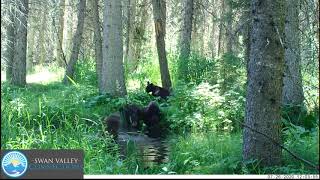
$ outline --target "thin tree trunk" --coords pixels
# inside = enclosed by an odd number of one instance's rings
[[[78,59],[79,52],[81,44],[82,37],[83,31],[84,22],[86,5],[86,0],[80,0],[80,2],[78,6],[78,22],[76,32],[73,38],[73,45],[71,54],[70,59],[68,65],[66,69],[65,75],[63,81],[66,84],[70,83],[69,78],[73,79],[74,74],[74,70],[76,63]]]
[[[6,28],[7,39],[6,46],[5,56],[6,60],[6,80],[9,82],[11,82],[12,78],[12,73],[14,57],[15,51],[14,50],[16,38],[16,30],[15,15],[15,11],[10,11],[8,10],[9,23]],[[8,5],[11,6],[11,4]]]
[[[184,8],[185,10],[184,12],[183,25],[181,38],[182,38],[180,46],[181,46],[180,52],[179,65],[178,69],[179,71],[179,79],[182,80],[188,81],[187,77],[188,73],[188,64],[190,53],[190,48],[191,36],[192,28],[193,8],[193,0],[185,0]]]
[[[93,0],[91,1],[92,5],[93,16],[94,22],[93,21],[94,27],[94,34],[95,50],[96,66],[96,70],[98,82],[98,86],[101,86],[101,77],[102,61],[103,57],[102,56],[102,41],[100,24],[99,15],[98,2],[100,1],[96,0]],[[100,87],[99,89],[101,89]]]
[[[124,96],[127,94],[126,90],[124,72],[123,61],[123,57],[122,22],[122,15],[121,0],[105,0],[104,21],[103,38],[103,51],[102,74],[102,81],[101,85],[99,92],[102,94],[106,93],[110,94],[114,96]]]
[[[165,44],[166,24],[166,1],[164,0],[152,0],[153,12],[155,27],[156,36],[156,40],[160,69],[162,85],[163,88],[170,89],[171,87],[171,81],[169,72],[167,59],[166,55]]]
[[[127,24],[126,45],[125,60],[130,66],[128,67],[134,67],[134,64],[132,64],[132,60],[133,62],[135,58],[134,53],[134,34],[136,26],[135,27],[136,7],[136,0],[128,0],[127,15]],[[132,70],[132,69],[133,68],[129,69]]]
[[[39,40],[40,38],[39,42],[40,46],[39,62],[42,66],[45,62],[46,54],[46,49],[45,45],[47,42],[45,37],[46,33],[47,25],[48,27],[47,22],[47,5],[48,4],[44,3],[45,6],[43,11],[41,25],[40,35]]]
[[[216,6],[215,4],[216,0],[212,0],[211,4],[212,4],[213,7],[212,12],[213,13],[212,18],[212,24],[211,37],[212,35],[211,40],[211,47],[210,45],[211,51],[211,55],[212,59],[214,59],[216,55],[216,38],[215,40],[216,36],[215,34],[216,30]]]
[[[298,17],[299,13],[299,6],[300,0],[291,1],[287,0],[285,32],[285,41],[286,45],[285,52],[285,71],[284,76],[282,101],[283,105],[291,106],[289,115],[293,123],[298,124],[297,120],[301,111],[301,106],[303,105],[304,97],[302,85],[302,79],[300,65],[301,67],[300,58],[300,44],[299,21]]]
[[[56,48],[57,56],[57,61],[59,66],[64,67],[66,65],[64,61],[63,53],[63,49],[62,45],[64,41],[63,38],[64,27],[64,23],[65,5],[65,0],[60,0],[59,9],[59,24],[58,31],[57,44]]]
[[[34,50],[35,34],[35,30],[31,28],[29,28],[29,33],[30,31],[28,38],[28,42],[27,47],[28,45],[27,54],[28,56],[27,61],[27,65],[26,63],[27,70],[31,70],[33,66]]]
[[[220,4],[219,17],[219,27],[218,42],[218,53],[217,53],[219,57],[223,52],[223,23],[222,16],[224,13],[224,0],[220,0]]]
[[[228,1],[227,1],[226,5],[225,9],[226,7],[227,17],[227,22],[226,37],[227,35],[226,40],[227,40],[226,45],[226,50],[228,53],[232,53],[233,51],[232,40],[233,42],[232,31],[232,17],[233,19],[232,10],[232,2]]]
[[[283,73],[284,65],[284,49],[283,45],[284,23],[284,2],[281,0],[252,0],[251,9],[253,22],[252,23],[250,56],[246,104],[245,124],[258,131],[271,136],[274,141],[281,143],[280,133],[281,127],[281,112],[280,108],[281,102]],[[279,165],[281,161],[281,148],[273,143],[271,143],[269,139],[246,128],[245,127],[243,139],[243,158],[245,161],[254,159],[258,160],[260,165],[265,166]]]
[[[20,86],[22,86],[26,85],[26,61],[27,51],[27,29],[28,9],[28,0],[21,0],[21,5],[19,2],[18,9],[20,12],[18,16],[19,20],[20,21],[16,21],[15,20],[17,29],[16,40],[14,51],[15,53],[13,61],[12,76],[12,84]]]

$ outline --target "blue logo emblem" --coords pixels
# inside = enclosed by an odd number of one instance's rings
[[[28,164],[26,156],[20,152],[16,151],[12,151],[4,155],[3,159],[2,157],[1,165],[4,172],[7,176],[12,177],[19,177],[23,175],[26,172]]]

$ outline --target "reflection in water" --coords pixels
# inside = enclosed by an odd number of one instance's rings
[[[118,142],[120,146],[120,154],[122,158],[125,158],[127,154],[128,150],[128,145],[131,141],[132,142],[134,143],[139,155],[143,161],[145,163],[143,163],[145,167],[151,167],[154,165],[164,163],[168,161],[168,158],[169,146],[165,139],[159,138],[151,138],[144,134],[139,133],[135,132],[120,132]]]

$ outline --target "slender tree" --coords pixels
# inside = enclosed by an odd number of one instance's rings
[[[64,61],[63,46],[62,48],[63,40],[64,24],[65,6],[65,0],[60,0],[59,7],[59,21],[57,42],[56,50],[57,54],[57,59],[58,65],[62,67],[66,65]]]
[[[303,92],[302,83],[300,56],[300,45],[299,47],[300,42],[299,23],[299,0],[291,1],[287,0],[286,10],[285,37],[285,65],[283,89],[282,103],[287,106],[293,106],[290,109],[290,117],[293,123],[297,123],[298,118],[299,116],[300,108],[303,104],[304,98]]]
[[[181,45],[180,54],[178,72],[180,81],[181,80],[187,80],[188,70],[188,64],[190,53],[190,48],[191,36],[192,28],[193,8],[193,0],[185,0],[184,5],[183,25],[181,39],[180,43],[181,41],[180,47]]]
[[[103,93],[108,93],[115,96],[123,96],[127,94],[126,90],[124,72],[123,61],[123,57],[122,22],[122,15],[121,0],[105,0],[104,20],[103,37],[103,52],[102,73],[102,77],[100,89],[100,93],[105,94]]]
[[[76,32],[73,38],[73,45],[70,59],[68,63],[63,81],[66,84],[70,83],[69,82],[69,78],[73,79],[74,74],[74,70],[76,63],[78,59],[78,56],[81,44],[82,37],[83,31],[84,22],[86,5],[86,0],[80,0],[78,7],[78,22]]]
[[[99,16],[98,0],[93,0],[91,1],[92,9],[93,20],[94,30],[94,36],[95,50],[96,68],[97,77],[98,81],[98,85],[101,86],[101,77],[102,61],[103,57],[102,52],[102,43],[101,30],[101,26]],[[100,87],[99,89],[101,89]]]
[[[251,0],[252,23],[251,40],[250,57],[248,73],[248,81],[246,103],[245,124],[258,131],[271,136],[274,141],[281,142],[280,134],[281,122],[280,108],[281,102],[283,76],[284,62],[284,47],[283,43],[284,25],[284,1],[280,0]],[[248,128],[244,128],[243,145],[243,157],[245,161],[248,160],[257,159],[261,165],[266,166],[278,165],[281,160],[281,148],[265,137],[255,132]]]
[[[171,81],[169,72],[167,59],[166,55],[165,44],[166,24],[166,1],[164,0],[152,0],[153,12],[155,28],[156,36],[156,41],[157,49],[161,75],[162,87],[169,89],[171,88]]]
[[[15,52],[14,51],[15,43],[16,30],[15,25],[16,27],[15,18],[15,13],[14,9],[16,8],[8,8],[7,12],[8,14],[8,24],[6,27],[6,33],[7,37],[6,42],[6,50],[4,53],[6,61],[6,80],[9,82],[11,82],[12,78],[12,73],[14,56]],[[8,6],[13,6],[12,4],[8,3]],[[9,11],[9,9],[13,9],[13,11]]]
[[[18,17],[19,21],[15,21],[17,29],[16,36],[15,41],[16,39],[15,47],[14,45],[14,50],[15,54],[13,59],[12,78],[12,84],[22,86],[26,85],[26,59],[27,53],[26,55],[27,47],[27,30],[28,8],[29,8],[28,4],[28,0],[21,0],[18,4],[18,12],[19,10]]]

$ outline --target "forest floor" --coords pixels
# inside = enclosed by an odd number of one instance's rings
[[[169,135],[167,139],[170,149],[167,155],[168,161],[146,169],[144,163],[134,150],[128,154],[125,160],[120,160],[117,146],[110,139],[102,136],[103,130],[101,118],[115,110],[122,99],[109,99],[107,104],[92,101],[92,97],[97,97],[97,90],[89,85],[66,86],[61,83],[63,75],[63,70],[53,71],[39,71],[27,76],[28,87],[23,88],[13,87],[2,81],[1,90],[1,107],[2,115],[1,128],[1,149],[27,149],[34,148],[38,149],[81,148],[85,150],[85,174],[318,174],[318,171],[310,168],[301,162],[296,160],[284,151],[283,156],[283,165],[270,168],[259,168],[256,161],[242,163],[242,131],[234,133],[199,132]],[[313,131],[286,131],[284,137],[284,145],[306,159],[318,165],[319,155],[319,127]]]

